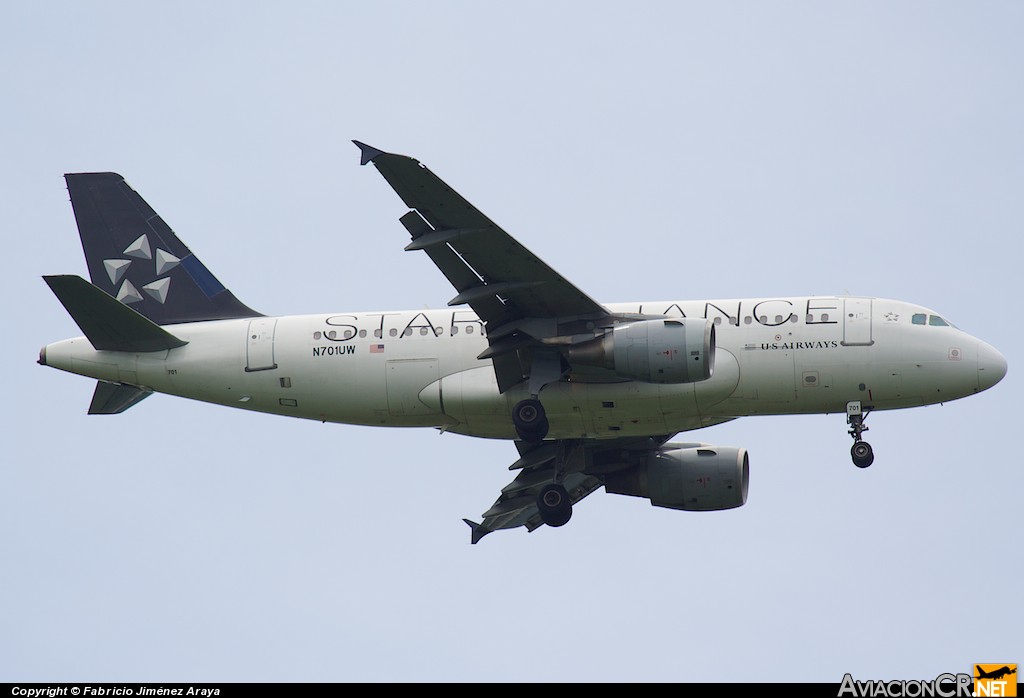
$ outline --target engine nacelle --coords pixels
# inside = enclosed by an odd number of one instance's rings
[[[712,446],[708,444],[670,444],[653,453],[637,467],[604,476],[606,492],[648,498],[654,506],[693,511],[708,511],[728,509],[742,506],[748,497],[749,459],[746,450],[742,448]]]
[[[569,362],[609,368],[622,377],[651,383],[674,384],[702,381],[712,377],[715,349],[715,331],[713,322],[700,318],[671,318],[618,324],[602,337],[571,348],[568,352]]]

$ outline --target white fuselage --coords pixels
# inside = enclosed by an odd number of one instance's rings
[[[947,324],[931,311],[911,304],[881,299],[822,297],[609,304],[611,312],[708,318],[716,323],[717,347],[713,377],[697,383],[660,385],[635,381],[593,382],[575,377],[545,386],[540,396],[550,421],[549,438],[602,438],[671,434],[747,415],[844,412],[848,401],[859,401],[876,409],[894,409],[947,401],[979,392],[997,382],[999,354],[985,343]],[[476,358],[488,346],[482,325],[469,309],[451,309],[310,315],[201,322],[166,327],[189,344],[175,349],[145,353],[96,351],[83,336],[46,346],[46,365],[103,380],[240,408],[322,421],[383,426],[430,426],[481,437],[516,438],[509,410],[528,393],[526,383],[500,394],[490,361]]]

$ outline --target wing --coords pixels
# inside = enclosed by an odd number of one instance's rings
[[[520,471],[514,480],[502,489],[500,496],[483,515],[480,523],[463,519],[472,529],[471,541],[474,545],[484,536],[496,530],[524,526],[531,532],[544,524],[537,503],[538,495],[546,485],[558,482],[566,489],[572,506],[605,484],[603,475],[634,467],[667,440],[668,436],[651,438],[629,438],[606,440],[564,440],[530,444],[520,441],[516,442],[521,457],[508,468]]]
[[[559,274],[498,226],[418,161],[410,157],[386,153],[354,140],[362,152],[361,165],[372,162],[411,210],[400,219],[413,238],[405,250],[423,250],[458,291],[448,305],[468,304],[486,325],[489,347],[479,358],[493,358],[500,391],[504,391],[530,374],[532,355],[529,350],[542,344],[541,340],[569,336],[607,322],[613,317],[610,312]]]

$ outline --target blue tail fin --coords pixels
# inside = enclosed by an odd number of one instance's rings
[[[179,239],[157,213],[117,173],[81,173],[65,175],[92,283],[159,325],[198,321],[262,316],[235,298]]]

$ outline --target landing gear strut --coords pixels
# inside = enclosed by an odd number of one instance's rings
[[[863,423],[870,410],[863,410],[860,400],[847,403],[847,422],[850,426],[849,433],[855,442],[851,450],[851,455],[854,465],[860,468],[867,468],[872,464],[874,459],[873,450],[870,444],[862,440],[862,433],[870,429]]]
[[[536,399],[532,398],[521,401],[515,405],[512,411],[512,418],[517,434],[522,441],[531,442],[541,442],[548,433],[549,426],[543,405]]]
[[[548,435],[549,425],[544,408],[538,398],[541,391],[546,385],[559,381],[567,369],[558,350],[553,348],[538,348],[533,351],[528,389],[530,398],[519,401],[512,409],[512,419],[519,439],[526,442],[536,443],[541,441]]]

